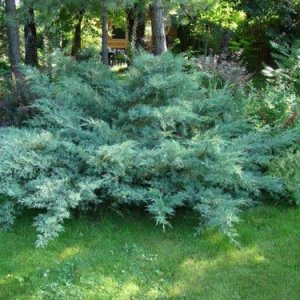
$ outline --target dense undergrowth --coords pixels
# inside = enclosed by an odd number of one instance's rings
[[[176,212],[176,208],[183,206],[190,207],[199,214],[199,231],[208,226],[218,228],[233,240],[236,235],[234,224],[238,221],[241,209],[251,205],[265,196],[277,199],[285,194],[285,183],[278,174],[268,172],[269,165],[289,148],[299,141],[299,129],[293,126],[288,128],[281,125],[267,126],[249,114],[249,98],[237,88],[210,72],[191,65],[181,57],[167,53],[159,57],[143,54],[136,58],[125,77],[121,80],[97,61],[75,62],[70,58],[57,54],[53,58],[53,68],[45,74],[33,69],[26,70],[26,81],[36,99],[32,106],[36,113],[25,128],[8,127],[0,129],[0,158],[1,162],[0,177],[0,191],[2,195],[0,220],[6,229],[13,224],[14,218],[26,208],[39,210],[34,222],[38,232],[37,246],[44,246],[63,230],[63,222],[77,211],[87,212],[101,206],[109,206],[116,210],[129,206],[145,208],[155,219],[157,223],[165,227]]]

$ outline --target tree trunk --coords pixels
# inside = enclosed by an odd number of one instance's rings
[[[133,43],[133,39],[135,39],[135,27],[136,21],[135,10],[136,6],[132,7],[134,8],[128,8],[126,9],[127,19],[127,23],[128,39],[130,44],[132,45]]]
[[[208,50],[209,42],[209,25],[207,24],[206,23],[205,28],[204,44],[204,56],[207,57],[209,53],[209,48]]]
[[[25,46],[25,64],[33,66],[38,66],[38,62],[37,43],[37,34],[35,20],[35,16],[33,7],[30,7],[28,10],[29,19],[24,28]]]
[[[152,32],[154,47],[154,54],[159,55],[167,51],[167,47],[166,36],[165,32],[164,23],[163,10],[161,0],[153,0],[153,3],[151,9],[151,18]]]
[[[73,39],[72,49],[71,54],[72,56],[76,56],[80,50],[81,48],[81,41],[82,23],[84,15],[84,11],[82,9],[79,13],[76,26],[75,25],[75,29]]]
[[[6,5],[7,27],[7,32],[9,48],[9,58],[13,77],[18,78],[22,75],[19,69],[20,59],[20,51],[18,30],[18,26],[16,20],[16,7],[15,0],[5,0]]]
[[[108,44],[108,12],[107,7],[104,0],[102,0],[101,22],[102,24],[102,58],[103,64],[108,65],[109,65],[109,61]]]
[[[179,25],[177,30],[178,34],[178,37],[180,41],[178,47],[180,50],[180,52],[184,52],[189,50],[189,48],[193,45],[194,39],[192,36],[192,33],[190,23],[188,24],[182,25],[184,24]]]
[[[146,6],[144,1],[143,1],[140,8],[138,12],[137,18],[136,31],[136,41],[135,41],[137,50],[138,49],[141,48],[145,48],[145,37],[146,21],[147,17],[146,16]]]
[[[223,29],[222,32],[222,37],[220,43],[220,54],[222,55],[226,55],[230,52],[228,51],[230,42],[232,35],[231,31],[227,29]]]
[[[145,40],[146,10],[145,3],[144,1],[140,1],[139,3],[134,5],[133,7],[129,8],[126,10],[127,18],[127,22],[128,38],[130,43],[134,49],[134,50],[145,47]]]

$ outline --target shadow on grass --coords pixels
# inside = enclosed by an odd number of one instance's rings
[[[28,218],[20,220],[12,233],[0,233],[0,299],[256,299],[296,299],[300,294],[300,254],[299,250],[300,218],[299,209],[287,209],[262,207],[245,214],[244,221],[238,228],[242,246],[239,250],[229,243],[227,238],[215,232],[207,232],[201,237],[194,237],[192,229],[197,225],[197,219],[191,213],[183,212],[173,222],[173,229],[168,229],[164,234],[160,227],[155,227],[151,219],[138,212],[132,213],[122,218],[114,214],[105,214],[101,221],[97,222],[86,219],[67,221],[65,232],[45,249],[34,249],[35,233]]]

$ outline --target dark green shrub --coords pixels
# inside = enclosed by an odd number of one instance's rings
[[[287,152],[287,153],[273,161],[270,167],[270,173],[276,176],[283,178],[286,190],[286,200],[291,203],[300,204],[300,150],[293,150]]]
[[[300,52],[300,42],[296,41],[291,47],[283,46],[273,43],[274,52],[273,56],[277,64],[277,68],[266,67],[263,73],[268,79],[269,82],[267,88],[262,91],[264,94],[263,101],[260,101],[260,106],[257,100],[256,110],[258,114],[266,116],[266,123],[272,125],[276,124],[280,125],[284,128],[299,128],[299,112],[300,80],[300,62],[299,58]],[[300,198],[300,166],[299,143],[286,151],[272,162],[270,166],[270,174],[283,178],[285,190],[285,199],[289,202],[299,204]],[[255,112],[254,108],[251,112]]]
[[[257,124],[260,126],[270,126],[274,127],[279,126],[283,126],[287,123],[289,118],[297,111],[298,102],[298,98],[296,94],[288,87],[283,84],[278,84],[274,85],[269,83],[261,89],[252,89],[249,96],[249,100],[247,106],[248,115],[256,120]]]
[[[79,61],[86,61],[92,59],[98,58],[100,57],[100,53],[98,49],[91,47],[87,47],[89,48],[84,48],[80,50],[76,56],[76,59]]]

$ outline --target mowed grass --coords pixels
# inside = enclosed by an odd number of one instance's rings
[[[190,213],[183,212],[173,221],[173,228],[162,232],[161,228],[155,227],[151,218],[137,212],[130,213],[122,218],[118,215],[106,213],[100,219],[75,219],[67,223],[65,232],[45,249],[34,249],[35,234],[30,217],[19,220],[11,232],[0,233],[0,299],[158,299],[281,299],[300,299],[300,209],[273,208],[264,206],[244,214],[242,223],[238,226],[240,249],[228,242],[227,238],[215,232],[208,232],[200,237],[194,237],[193,230],[198,220]]]

